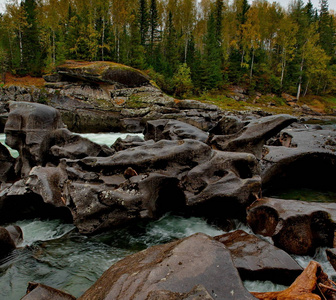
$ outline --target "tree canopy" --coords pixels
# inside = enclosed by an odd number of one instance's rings
[[[274,2],[270,3],[265,0],[254,0],[251,5],[245,0],[175,0],[17,0],[7,1],[6,10],[0,17],[0,56],[1,74],[7,71],[20,75],[28,74],[38,76],[44,73],[52,72],[55,66],[67,59],[113,61],[125,64],[148,71],[163,89],[178,96],[193,93],[201,93],[206,90],[221,89],[229,85],[240,85],[251,91],[256,90],[275,93],[287,92],[296,95],[336,93],[336,13],[328,10],[328,0],[320,0],[320,7],[314,8],[310,1],[305,5],[302,0],[293,0],[287,9]]]

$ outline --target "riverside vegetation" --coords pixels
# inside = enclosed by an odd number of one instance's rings
[[[133,0],[129,1],[123,0],[49,0],[45,1],[25,0],[21,2],[14,0],[7,3],[5,12],[0,17],[0,70],[3,82],[5,72],[21,75],[39,75],[53,71],[56,66],[68,59],[95,61],[115,61],[146,71],[164,91],[177,97],[186,97],[192,94],[201,95],[210,91],[224,91],[229,85],[242,86],[247,93],[252,95],[258,91],[278,95],[284,92],[295,95],[297,99],[306,95],[333,95],[335,91],[335,78],[336,74],[335,59],[335,12],[328,10],[328,0],[321,0],[319,8],[314,8],[310,1],[305,5],[302,0],[295,0],[285,9],[275,2],[271,3],[263,0],[256,0],[250,5],[247,0],[235,0],[231,2],[220,0]]]

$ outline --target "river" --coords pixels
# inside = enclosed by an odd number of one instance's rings
[[[29,281],[36,281],[65,291],[77,297],[84,293],[101,275],[108,268],[114,263],[126,256],[154,245],[165,243],[175,239],[189,236],[194,233],[202,232],[212,236],[224,233],[220,229],[210,225],[202,218],[190,217],[186,218],[178,215],[166,214],[159,220],[147,223],[143,222],[121,229],[113,230],[97,235],[88,237],[79,234],[73,225],[60,220],[22,220],[15,223],[23,229],[24,240],[20,248],[16,250],[8,257],[0,262],[0,299],[13,300],[18,300],[24,295]],[[304,256],[294,256],[299,264],[304,267],[313,259],[320,262],[329,276],[336,276],[335,272],[327,260],[324,249],[319,249],[314,257]],[[274,291],[284,289],[284,286],[276,285],[271,282],[245,281],[244,283],[249,291]],[[117,138],[127,136],[114,133],[107,134],[83,134],[81,135],[101,144],[112,145]],[[236,227],[251,233],[249,228],[237,222]],[[4,142],[5,136],[0,133],[0,142]],[[17,152],[10,152],[17,156]]]

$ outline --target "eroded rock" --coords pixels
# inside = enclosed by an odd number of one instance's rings
[[[273,282],[285,285],[290,285],[300,275],[303,270],[293,258],[282,250],[261,239],[254,235],[249,234],[241,230],[234,231],[214,238],[222,243],[230,250],[233,261],[238,270],[242,280],[259,280],[264,281],[269,280]]]
[[[197,285],[202,284],[208,294],[215,299],[254,299],[254,298],[243,286],[237,271],[232,262],[230,253],[222,244],[207,236],[199,233],[187,238],[163,245],[155,246],[127,257],[115,264],[102,275],[93,286],[82,295],[78,300],[97,299],[103,300],[132,299],[150,299],[150,292],[155,292],[157,296],[159,291],[165,290],[174,293],[188,293]]]
[[[208,142],[211,146],[223,151],[246,152],[254,154],[257,158],[261,158],[262,154],[262,148],[268,139],[275,135],[284,128],[296,121],[296,118],[289,115],[275,115],[253,120],[243,127],[241,123],[233,118],[224,120],[220,123],[224,123],[213,130],[217,135],[210,135]],[[219,134],[222,129],[223,133],[219,135]]]
[[[249,225],[255,233],[272,237],[274,245],[284,250],[289,253],[301,255],[313,254],[316,248],[321,246],[332,247],[334,236],[334,229],[336,217],[336,203],[320,203],[306,202],[294,200],[286,200],[269,198],[265,198],[255,202],[248,210],[247,219]]]

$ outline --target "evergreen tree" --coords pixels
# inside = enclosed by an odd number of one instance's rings
[[[139,17],[140,31],[141,45],[145,46],[147,42],[148,38],[149,21],[149,17],[147,5],[147,1],[145,0],[139,0]]]
[[[333,25],[333,21],[332,17],[329,13],[328,6],[328,0],[321,0],[320,2],[321,8],[320,6],[319,25],[320,43],[322,47],[325,51],[327,55],[332,56],[334,55],[335,51],[335,28]]]
[[[35,75],[40,74],[43,66],[43,61],[42,52],[40,46],[39,37],[39,33],[37,25],[37,5],[35,0],[26,0],[23,2],[23,6],[26,16],[27,25],[23,32],[23,36],[22,40],[23,44],[23,66],[24,72],[30,72]]]

